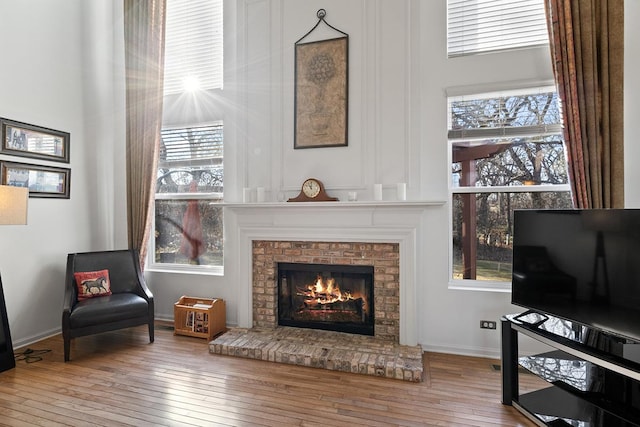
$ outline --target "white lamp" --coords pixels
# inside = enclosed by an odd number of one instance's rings
[[[0,225],[23,225],[27,224],[28,189],[23,187],[17,187],[2,185],[0,185]]]

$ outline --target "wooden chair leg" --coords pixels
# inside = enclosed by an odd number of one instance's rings
[[[152,344],[154,341],[154,323],[155,322],[151,321],[148,326],[149,332],[149,339]]]

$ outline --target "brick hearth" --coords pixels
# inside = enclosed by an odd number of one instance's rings
[[[233,328],[210,343],[209,348],[211,353],[277,362],[419,382],[423,375],[422,350],[420,346],[400,345],[400,258],[399,243],[328,242],[252,240],[252,306],[253,328]],[[373,337],[346,333],[277,326],[277,266],[278,262],[353,265],[365,265],[374,267],[375,324]]]
[[[421,382],[423,378],[422,350],[420,346],[406,346],[368,336],[329,331],[286,327],[279,327],[275,329],[245,328],[233,328],[210,343],[209,348],[210,353],[304,366],[351,373],[376,376],[414,382]]]

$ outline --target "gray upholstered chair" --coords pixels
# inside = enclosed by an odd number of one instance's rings
[[[70,343],[73,338],[147,324],[150,342],[154,342],[154,303],[153,296],[146,284],[140,268],[137,250],[115,250],[110,251],[79,253],[69,254],[67,260],[64,303],[62,317],[62,331],[64,343],[64,361],[70,361]],[[111,295],[78,300],[78,288],[74,274],[80,272],[90,272],[108,269]]]

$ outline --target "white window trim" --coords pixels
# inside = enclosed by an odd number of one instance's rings
[[[455,290],[506,293],[511,293],[512,285],[511,281],[495,281],[468,279],[453,279],[453,217],[452,213],[453,205],[453,195],[458,194],[504,192],[560,192],[571,191],[570,184],[522,186],[470,187],[454,187],[451,177],[451,166],[452,160],[451,139],[447,137],[447,171],[448,193],[448,267],[447,271],[448,279],[447,283],[448,289]],[[452,87],[445,90],[447,98],[447,121],[451,120],[449,112],[451,107],[451,102],[469,97],[475,97],[479,95],[519,95],[529,93],[533,90],[546,91],[557,91],[556,86],[548,81],[528,81],[526,82],[509,82],[496,84],[489,87],[482,85]],[[448,121],[447,130],[452,126]]]
[[[451,187],[450,191],[452,194],[487,193],[519,193],[524,192],[528,193],[541,192],[562,192],[571,191],[570,184],[547,184],[545,185],[534,185],[528,186],[524,185],[514,186],[497,186],[489,187],[485,186],[467,187]]]
[[[223,265],[219,266],[183,264],[161,263],[155,262],[155,239],[152,235],[148,240],[147,251],[147,266],[145,270],[155,272],[164,272],[180,274],[209,275],[220,276],[224,276],[224,248],[223,251]],[[156,193],[153,200],[211,200],[210,203],[218,205],[222,208],[224,203],[224,193],[218,192],[211,193]],[[161,127],[163,129],[178,129],[198,127],[224,125],[222,120],[213,120],[205,122],[180,125],[173,124]],[[155,215],[153,215],[152,225],[151,223],[152,230],[156,230]],[[195,163],[200,162],[197,159]],[[153,207],[155,213],[155,204]]]

